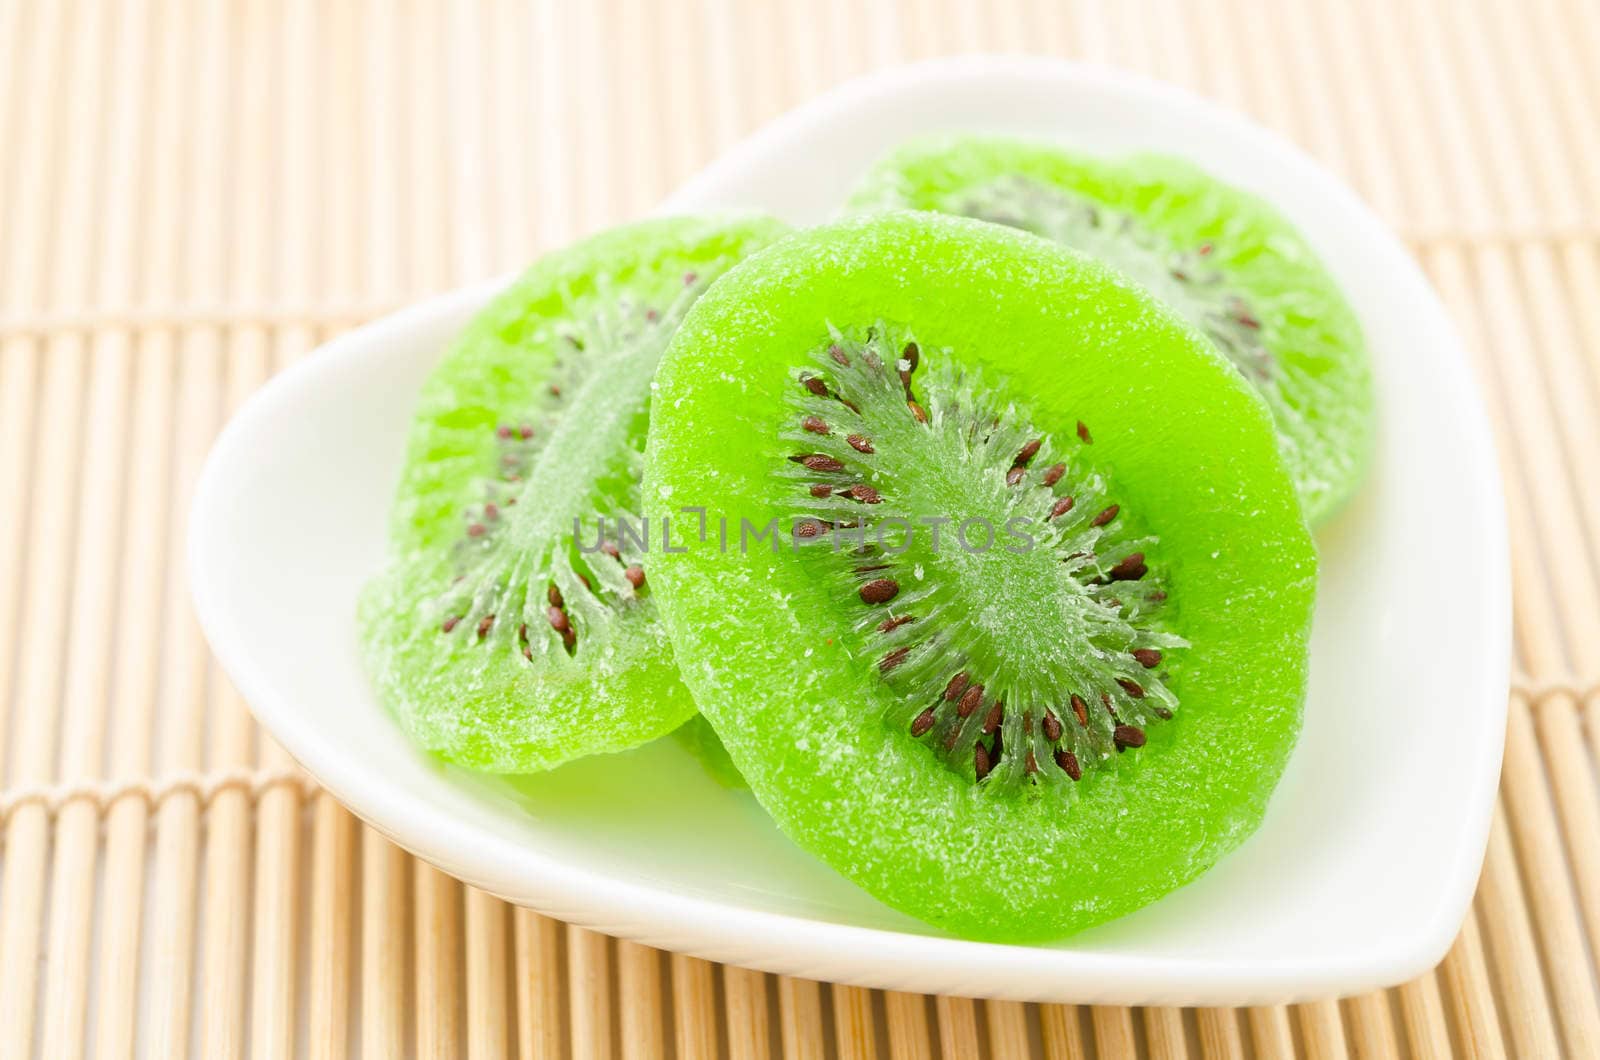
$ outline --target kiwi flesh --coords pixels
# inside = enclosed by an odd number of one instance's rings
[[[1003,227],[934,214],[888,213],[788,237],[737,266],[689,312],[660,366],[646,457],[645,514],[674,522],[673,548],[653,557],[652,576],[685,682],[756,797],[791,838],[884,902],[955,934],[1002,942],[1056,938],[1137,908],[1198,875],[1255,829],[1298,735],[1316,571],[1314,547],[1266,409],[1212,345],[1142,289],[1085,256]]]
[[[1223,352],[1268,405],[1312,524],[1323,521],[1356,489],[1368,463],[1375,418],[1369,360],[1359,324],[1332,278],[1297,230],[1270,205],[1180,159],[1151,155],[1101,159],[1042,143],[964,136],[913,141],[884,158],[861,182],[852,200],[858,209],[909,208],[951,213],[1015,227],[1083,251],[1113,266],[1176,310]]]
[[[426,381],[420,396],[391,518],[389,564],[362,594],[359,619],[367,666],[380,694],[415,742],[451,761],[500,773],[544,770],[581,755],[618,750],[667,734],[695,712],[692,700],[679,682],[647,573],[646,543],[637,538],[638,489],[653,370],[684,313],[718,275],[781,232],[781,224],[760,216],[658,219],[610,231],[541,260],[476,317]]]
[[[720,785],[731,790],[747,789],[748,785],[738,770],[715,731],[701,714],[697,714],[673,731],[672,738],[694,758],[708,774]]]

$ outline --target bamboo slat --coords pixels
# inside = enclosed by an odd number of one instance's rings
[[[975,1004],[968,998],[940,997],[935,999],[939,1037],[942,1055],[949,1056],[964,1056],[977,1055],[979,1048]]]
[[[611,1024],[612,995],[610,944],[604,936],[568,925],[567,932],[567,981],[570,1004],[569,1016],[572,1048],[579,1055],[611,1055],[614,1046]],[[728,1008],[730,1015],[738,1005],[730,994]],[[746,1021],[754,1016],[746,1008],[741,1010]],[[739,968],[737,977],[752,975]]]
[[[696,1056],[1391,1057],[1600,1056],[1600,298],[1600,7],[1582,0],[1300,0],[1126,0],[927,0],[650,3],[646,0],[353,3],[175,0],[0,1],[0,310],[0,511],[0,608],[0,1060],[28,1056]],[[1346,999],[1241,1010],[1077,1008],[884,993],[740,970],[610,940],[501,903],[409,858],[299,776],[210,659],[190,613],[183,574],[184,514],[200,462],[223,419],[265,381],[333,333],[429,292],[512,268],[573,237],[649,210],[674,184],[764,120],[852,75],[909,59],[981,50],[1033,52],[1115,63],[1198,89],[1285,133],[1347,179],[1415,249],[1467,339],[1498,439],[1510,507],[1517,664],[1528,676],[1512,697],[1502,794],[1473,912],[1438,970],[1394,989]]]
[[[710,1056],[716,1054],[718,1046],[717,1026],[718,1022],[714,966],[700,959],[674,954],[671,959],[677,1053],[681,1056]]]
[[[1197,1025],[1202,1056],[1210,1060],[1232,1060],[1245,1056],[1243,1041],[1240,1031],[1238,1014],[1235,1009],[1197,1009]]]
[[[89,392],[85,409],[90,427],[84,446],[73,585],[66,636],[68,648],[59,727],[57,776],[67,781],[94,776],[100,769],[105,731],[104,711],[111,678],[109,645],[119,578],[116,531],[124,501],[119,485],[126,471],[123,443],[128,429],[127,398],[130,369],[127,335],[96,334],[89,339]],[[89,958],[94,920],[81,912],[93,904],[99,845],[99,808],[84,800],[63,805],[55,822],[46,950],[50,955],[43,984],[42,1049],[47,1056],[81,1057],[93,974]],[[103,236],[106,256],[92,276],[79,276],[78,283],[93,284],[97,296],[127,294],[134,240],[127,194],[105,195],[80,185],[73,196],[82,213],[65,237],[88,240],[86,226],[99,216],[108,227]],[[135,73],[128,44],[141,32],[133,28],[128,38],[112,37],[118,28],[103,10],[75,29],[83,43],[74,75],[81,77],[74,119],[96,129],[97,88],[103,83],[103,72],[84,68],[103,52],[114,80],[104,86],[109,92],[131,92]],[[136,157],[134,143],[124,130],[138,126],[122,99],[120,111],[98,128],[104,166],[130,165]],[[79,183],[93,180],[89,172],[80,172]],[[95,200],[108,200],[96,211]]]
[[[990,1001],[984,1006],[988,1031],[989,1050],[996,1056],[1014,1056],[1023,1055],[1029,1050],[1029,1040],[1026,1008],[1018,1002]]]
[[[836,984],[832,990],[832,997],[838,1055],[844,1060],[873,1060],[877,1055],[877,1044],[871,992],[861,988]]]
[[[729,1056],[737,1060],[758,1060],[771,1055],[767,987],[768,976],[760,972],[729,966],[723,968],[723,999],[726,1016]]]
[[[626,940],[617,943],[619,973],[618,994],[629,1001],[621,1005],[621,1039],[623,1056],[629,1060],[657,1060],[664,1056],[667,1041],[662,996],[661,956],[658,951]],[[767,1008],[763,997],[762,1008]]]
[[[931,1036],[927,999],[922,995],[888,991],[884,993],[888,1036],[891,1056],[908,1060],[929,1060],[933,1055],[934,1040]],[[805,1055],[800,1050],[790,1049],[786,1039],[785,1056]]]
[[[821,985],[810,980],[781,976],[777,979],[783,1055],[788,1058],[819,1060],[827,1055]],[[915,1055],[926,1050],[911,1040],[917,1033],[916,1018],[903,1014],[904,1004],[890,999],[889,1004],[891,1035],[896,1031],[896,1013],[901,1013],[901,1037],[896,1039],[895,1052]],[[920,1004],[922,999],[917,997],[909,1000]],[[922,1037],[926,1039],[926,1028],[922,1027]]]
[[[1044,1055],[1049,1060],[1080,1060],[1087,1055],[1080,1011],[1077,1007],[1057,1004],[1045,1004],[1040,1006],[1041,1036]],[[947,1047],[944,1055],[969,1055],[954,1051]]]
[[[1142,1011],[1147,1051],[1151,1057],[1166,1060],[1184,1060],[1189,1054],[1188,1038],[1182,1011],[1174,1008],[1147,1008]]]

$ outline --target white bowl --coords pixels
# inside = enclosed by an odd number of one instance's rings
[[[724,962],[865,986],[1012,999],[1135,1004],[1259,1004],[1358,991],[1408,979],[1444,954],[1469,904],[1483,852],[1499,772],[1508,676],[1509,598],[1503,504],[1488,430],[1462,347],[1433,291],[1397,241],[1354,196],[1290,144],[1184,92],[1116,72],[1031,59],[969,59],[915,66],[854,82],[776,121],[690,182],[666,207],[759,206],[799,224],[826,218],[878,151],[911,134],[963,129],[1046,135],[1105,152],[1144,147],[1185,156],[1280,205],[1318,248],[1356,305],[1376,359],[1382,413],[1375,472],[1358,499],[1319,536],[1324,562],[1305,730],[1260,832],[1201,879],[1141,911],[1052,946],[1018,947],[952,939],[884,907],[788,843],[747,794],[722,791],[671,741],[513,782],[447,768],[412,749],[372,694],[359,663],[351,618],[358,589],[383,557],[385,520],[416,390],[444,346],[499,285],[486,284],[431,300],[342,337],[269,383],[220,436],[198,488],[190,526],[190,576],[199,616],[216,654],[263,724],[315,777],[361,817],[416,854],[489,891],[579,925]]]

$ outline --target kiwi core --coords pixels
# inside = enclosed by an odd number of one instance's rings
[[[849,614],[851,646],[891,691],[884,720],[989,791],[1073,781],[1124,749],[1143,747],[1148,725],[1171,718],[1177,706],[1168,655],[1184,643],[1165,628],[1170,605],[1159,546],[1115,500],[1113,487],[1092,457],[1093,436],[1085,423],[1073,423],[1058,435],[1041,429],[1001,382],[958,371],[948,352],[918,342],[907,329],[880,323],[856,337],[838,331],[796,369],[781,437],[789,457],[780,470],[793,500],[793,529],[829,593]]]

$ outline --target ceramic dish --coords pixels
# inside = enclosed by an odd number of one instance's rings
[[[851,83],[778,120],[701,173],[666,204],[671,211],[733,205],[762,207],[798,224],[827,218],[878,151],[914,134],[960,129],[1052,137],[1094,150],[1155,149],[1184,156],[1278,204],[1322,254],[1360,314],[1376,360],[1381,420],[1374,473],[1355,502],[1319,532],[1323,571],[1304,733],[1260,831],[1203,878],[1137,913],[1050,946],[1016,947],[953,939],[885,908],[785,841],[747,794],[722,790],[671,741],[513,781],[448,769],[413,749],[371,693],[357,655],[353,616],[356,592],[383,559],[385,522],[415,393],[444,346],[499,284],[493,282],[434,299],[343,336],[275,379],[249,402],[219,438],[195,493],[188,567],[199,616],[216,654],[263,724],[329,791],[399,844],[477,886],[573,923],[711,959],[796,975],[882,988],[1028,1000],[1238,1005],[1353,992],[1408,979],[1443,956],[1468,906],[1482,858],[1498,778],[1506,700],[1510,612],[1503,505],[1488,429],[1463,350],[1436,296],[1398,242],[1351,193],[1282,139],[1178,90],[1111,71],[1036,60],[976,59],[915,66]]]

